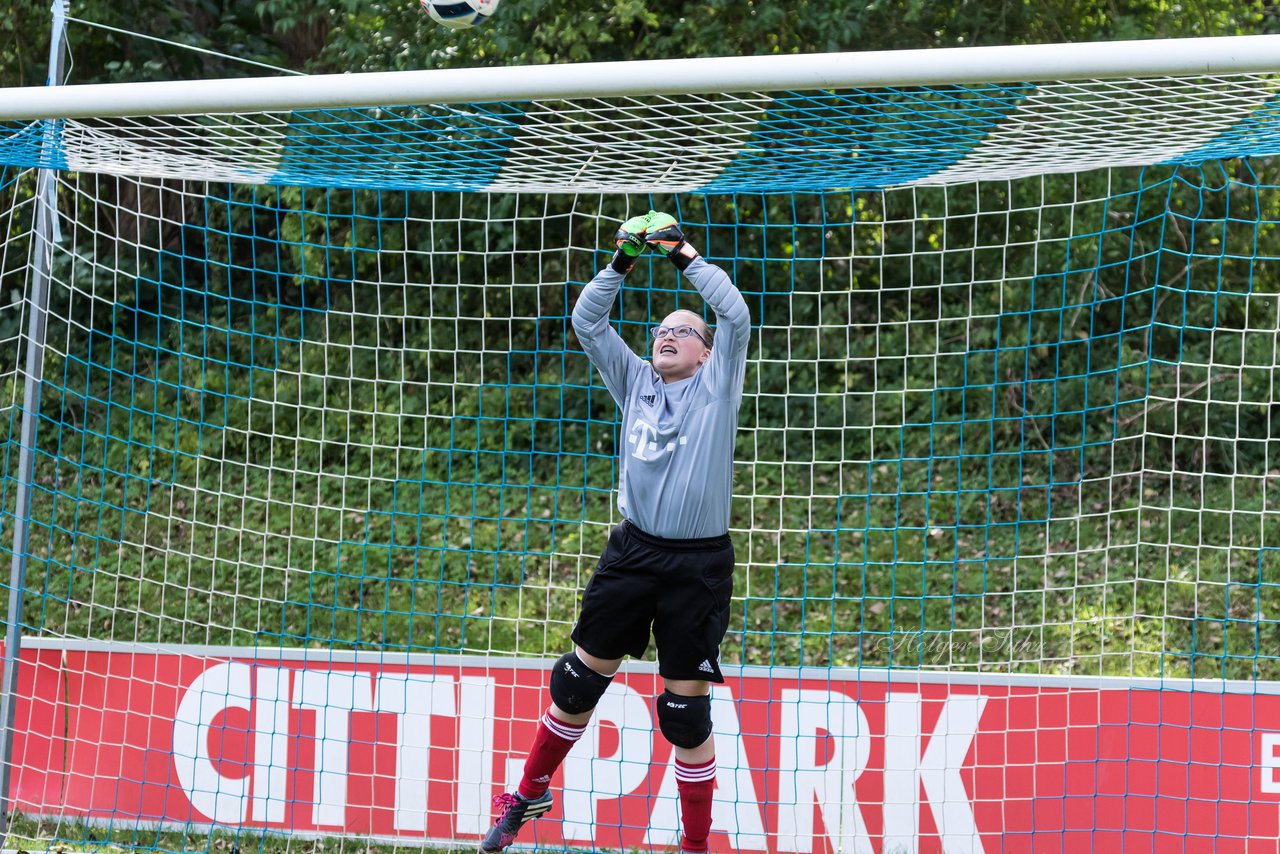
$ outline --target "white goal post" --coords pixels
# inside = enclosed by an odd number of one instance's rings
[[[321,75],[291,77],[131,83],[9,89],[0,98],[0,120],[146,116],[343,108],[406,104],[443,104],[506,100],[526,100],[893,87],[1021,81],[1071,80],[1275,72],[1280,48],[1280,34],[1180,39],[1174,51],[1164,39],[1045,45],[1031,45],[660,60]]]

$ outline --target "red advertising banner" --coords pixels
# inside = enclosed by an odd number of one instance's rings
[[[1276,851],[1280,837],[1280,697],[1222,683],[1164,683],[1164,688],[1098,680],[904,675],[875,672],[743,668],[713,692],[718,768],[712,851],[825,852]],[[547,663],[475,657],[336,656],[176,647],[163,651],[46,645],[23,651],[11,797],[17,810],[114,822],[214,825],[405,840],[476,840],[490,822],[490,798],[514,785],[546,700]],[[599,849],[669,848],[679,837],[672,750],[657,732],[652,703],[660,679],[642,665],[619,675],[598,707],[596,718],[553,782],[557,806],[523,831],[520,844]]]

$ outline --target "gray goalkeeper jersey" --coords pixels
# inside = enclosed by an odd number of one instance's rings
[[[624,276],[606,266],[583,290],[573,310],[573,326],[582,345],[622,412],[618,507],[624,517],[648,534],[677,540],[725,535],[729,525],[735,435],[743,389],[750,322],[747,305],[724,271],[697,256],[683,271],[717,316],[712,354],[691,378],[666,384],[648,362],[633,352],[609,324],[609,315]]]

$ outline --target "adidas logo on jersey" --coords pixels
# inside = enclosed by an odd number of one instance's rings
[[[649,406],[653,406],[656,399],[656,395],[641,395],[640,400],[644,405]]]
[[[714,668],[709,660],[704,660],[698,667],[698,671],[714,674]]]

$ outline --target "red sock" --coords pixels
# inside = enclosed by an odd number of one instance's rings
[[[552,775],[558,768],[571,748],[581,738],[587,726],[566,723],[554,717],[548,708],[539,724],[537,734],[526,761],[523,776],[518,788],[519,794],[527,799],[540,797],[548,789]]]
[[[681,811],[683,830],[681,851],[698,853],[708,851],[708,837],[711,825],[711,816],[716,773],[716,764],[714,757],[704,764],[690,765],[676,759],[675,768]]]

